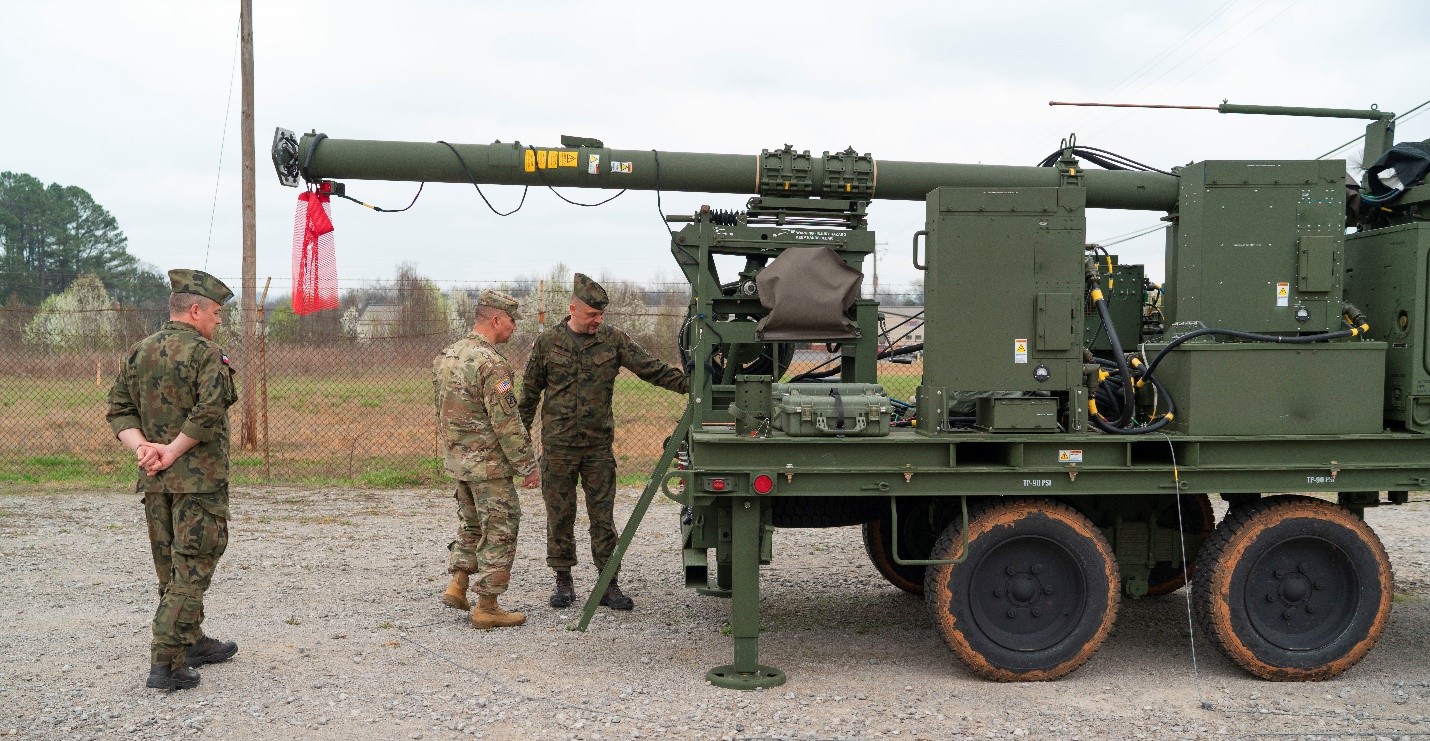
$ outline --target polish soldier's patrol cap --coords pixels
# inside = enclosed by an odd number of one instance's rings
[[[575,273],[574,280],[573,296],[594,309],[604,310],[610,301],[605,289],[598,283],[585,274]]]
[[[514,320],[519,319],[519,302],[513,297],[506,293],[490,289],[483,289],[480,293],[477,303],[482,306],[486,306],[504,311]]]
[[[200,295],[222,305],[235,294],[221,281],[215,277],[203,271],[191,269],[176,269],[168,271],[172,292]]]

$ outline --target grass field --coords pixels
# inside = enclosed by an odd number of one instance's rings
[[[234,406],[230,419],[235,439],[232,462],[236,484],[275,483],[385,487],[445,486],[436,434],[429,367],[345,367],[340,377],[311,374],[274,376],[268,380],[266,461],[262,406],[257,411],[258,446],[251,450],[240,449],[241,405]],[[110,377],[86,371],[68,379],[0,376],[0,489],[123,487],[133,480],[132,459],[113,438],[104,418]],[[684,408],[685,398],[644,383],[623,371],[617,380],[613,404],[617,430],[615,450],[623,484],[643,483]],[[893,397],[911,400],[923,369],[916,365],[881,364],[889,375],[880,379]]]

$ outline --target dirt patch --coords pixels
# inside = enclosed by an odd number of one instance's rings
[[[1430,731],[1430,598],[1430,512],[1424,502],[1369,511],[1368,520],[1386,544],[1399,581],[1396,601],[1384,638],[1362,663],[1336,679],[1318,683],[1271,683],[1254,679],[1220,656],[1188,622],[1184,590],[1162,598],[1123,602],[1110,639],[1090,662],[1056,683],[989,683],[966,672],[934,633],[925,604],[887,584],[867,561],[857,528],[776,531],[774,563],[763,570],[761,661],[788,672],[786,686],[752,693],[718,689],[702,681],[707,669],[731,661],[728,602],[683,588],[676,505],[657,500],[626,560],[621,580],[638,605],[630,614],[600,609],[588,633],[571,631],[579,610],[552,610],[544,604],[552,583],[544,562],[544,517],[538,493],[525,492],[516,572],[504,606],[528,611],[529,624],[513,631],[474,631],[463,613],[439,605],[447,543],[455,530],[454,504],[448,491],[369,492],[245,489],[234,492],[231,542],[207,601],[208,631],[241,644],[235,660],[202,669],[203,683],[194,690],[166,693],[143,688],[155,587],[137,497],[129,493],[0,496],[0,626],[0,733],[30,738],[504,738],[582,739],[891,738],[1029,737],[1034,738],[1348,738],[1422,736]],[[583,552],[577,587],[588,591],[596,579]],[[618,501],[618,516],[629,514],[636,492],[624,491]]]

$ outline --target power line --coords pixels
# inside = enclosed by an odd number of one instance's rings
[[[225,114],[222,128],[214,191],[203,269],[207,270],[207,261],[211,252],[212,236],[222,172],[222,165],[226,139],[227,124],[231,116],[231,111],[233,84],[236,73],[242,33],[241,29],[235,36],[234,51]]]

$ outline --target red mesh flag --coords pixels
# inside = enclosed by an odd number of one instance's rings
[[[301,192],[295,215],[293,243],[293,280],[292,305],[295,315],[304,315],[339,306],[335,265],[333,233],[334,227],[330,217],[330,196],[309,191]]]

